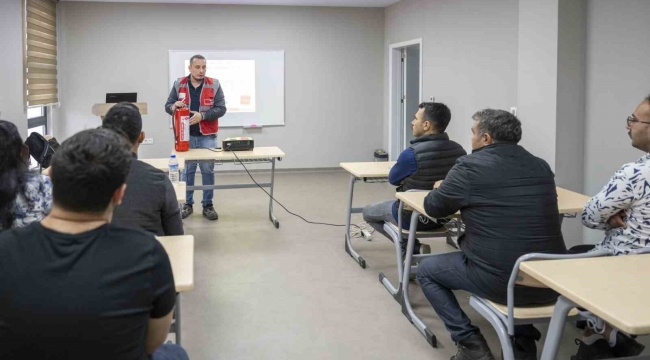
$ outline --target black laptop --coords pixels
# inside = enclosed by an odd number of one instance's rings
[[[106,103],[110,103],[129,102],[136,103],[137,101],[137,93],[107,93],[106,96]]]

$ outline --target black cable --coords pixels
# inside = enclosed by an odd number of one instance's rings
[[[305,222],[310,224],[319,225],[331,226],[338,227],[344,227],[347,225],[341,224],[333,224],[320,222],[316,222],[310,221],[299,215],[294,213],[289,210],[281,203],[277,200],[258,183],[252,176],[246,167],[243,163],[241,159],[238,158],[235,151],[230,151],[236,158],[243,167],[253,182],[263,191],[276,203],[284,209],[288,213],[294,216],[299,218]],[[215,149],[204,147],[204,148],[214,152],[221,152],[225,150],[219,151]],[[354,226],[361,230],[362,230],[360,226],[351,223],[350,226]],[[225,151],[229,151],[227,148]]]

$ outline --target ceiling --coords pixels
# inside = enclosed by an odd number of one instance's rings
[[[247,5],[269,5],[292,6],[320,6],[343,7],[385,7],[399,1],[400,0],[60,0],[63,1],[74,1],[97,2],[114,2],[137,3],[172,3],[211,4],[224,4]]]

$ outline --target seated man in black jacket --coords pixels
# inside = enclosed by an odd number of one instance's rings
[[[499,303],[506,304],[507,284],[516,260],[522,255],[535,252],[562,253],[566,251],[561,231],[554,174],[546,162],[534,156],[517,144],[521,138],[521,123],[514,115],[502,110],[485,109],[473,115],[472,154],[459,159],[440,186],[427,195],[424,206],[429,217],[440,218],[453,214],[460,210],[462,219],[466,226],[466,234],[458,241],[462,251],[429,257],[420,263],[417,278],[425,295],[457,344],[459,350],[454,360],[494,359],[484,338],[477,327],[473,326],[456,299],[451,290],[464,290]],[[536,341],[542,335],[531,325],[516,326],[514,348],[516,359],[536,359]],[[515,292],[515,305],[540,304],[554,301],[558,295],[549,289],[533,288],[518,286]]]
[[[404,192],[412,189],[425,190],[431,190],[435,182],[443,179],[459,157],[466,155],[465,150],[458,143],[451,141],[445,131],[451,119],[451,113],[448,107],[442,103],[426,102],[420,104],[414,119],[411,123],[413,136],[417,137],[411,141],[411,145],[400,154],[395,165],[391,169],[389,175],[389,182],[397,187],[396,192]],[[398,200],[389,200],[365,207],[363,211],[363,219],[379,232],[388,237],[382,228],[385,222],[397,223],[399,204]],[[421,215],[418,225],[418,231],[433,229],[442,226],[433,221]],[[410,225],[411,211],[404,211],[402,228],[408,230]],[[429,253],[430,251],[417,241],[414,253]],[[406,241],[402,245],[402,253],[405,253]]]
[[[137,159],[138,148],[145,138],[145,134],[142,130],[142,119],[138,108],[130,103],[123,102],[115,105],[108,111],[102,122],[102,127],[116,131],[126,137],[131,145],[132,161],[127,182],[126,192],[121,205],[115,209],[112,222],[116,226],[147,231],[159,236],[183,235],[184,233],[180,210],[175,191],[170,180],[164,172]]]

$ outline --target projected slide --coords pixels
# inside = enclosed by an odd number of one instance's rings
[[[189,60],[193,55],[200,54],[206,58],[206,76],[218,79],[223,89],[225,97],[227,112],[219,121],[219,128],[232,127],[248,127],[281,126],[285,124],[285,83],[284,50],[169,50],[169,89],[178,78],[189,75]]]
[[[247,113],[256,111],[256,87],[255,60],[208,60],[206,66],[206,76],[213,78],[218,79],[222,87],[225,96],[226,106],[228,113]],[[185,76],[189,76],[189,60],[185,60]]]

